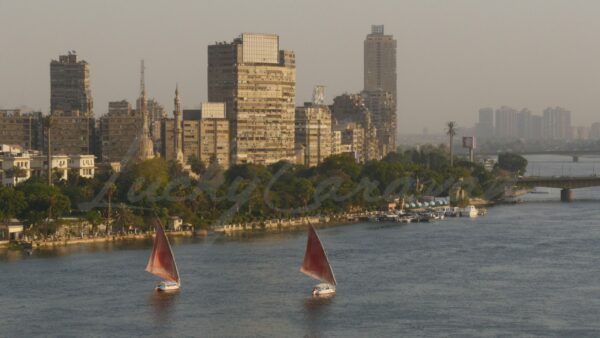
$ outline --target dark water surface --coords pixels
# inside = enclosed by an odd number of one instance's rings
[[[319,229],[339,283],[337,295],[332,299],[314,300],[309,295],[312,286],[317,283],[299,272],[306,240],[304,232],[296,232],[233,237],[210,236],[204,239],[173,239],[173,246],[182,278],[182,290],[175,294],[157,294],[152,289],[157,279],[143,271],[150,252],[151,242],[85,245],[36,252],[32,257],[16,252],[0,253],[0,337],[61,336],[253,337],[272,336],[282,337],[499,336],[579,337],[600,335],[600,188],[576,190],[577,203],[560,203],[556,189],[527,197],[528,203],[490,208],[488,216],[475,219],[456,218],[433,224],[368,223]],[[551,168],[571,158],[536,157],[529,160],[544,168],[544,161]],[[579,163],[572,170],[577,171],[590,163]]]

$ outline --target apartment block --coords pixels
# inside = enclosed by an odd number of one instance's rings
[[[43,120],[41,112],[22,113],[19,109],[11,109],[9,110],[0,110],[0,144],[18,145],[25,150],[40,150],[43,145]]]
[[[210,102],[224,102],[226,109],[226,116],[230,122],[231,157],[232,164],[245,163],[268,164],[283,160],[295,161],[294,135],[296,69],[294,52],[279,50],[279,36],[271,34],[244,33],[230,43],[217,43],[208,47],[208,98]]]
[[[304,151],[303,164],[310,167],[318,165],[326,158],[331,155],[332,147],[332,128],[331,113],[328,107],[324,105],[320,105],[312,103],[305,103],[304,106],[296,108],[295,119],[295,138],[296,146],[302,146]]]

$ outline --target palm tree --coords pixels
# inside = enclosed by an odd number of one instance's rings
[[[457,125],[455,121],[448,121],[446,125],[446,133],[449,137],[449,143],[450,163],[451,168],[453,165],[453,139],[456,134]]]

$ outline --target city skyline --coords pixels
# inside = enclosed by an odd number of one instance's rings
[[[99,4],[64,1],[49,3],[29,3],[2,1],[0,5],[0,36],[6,47],[0,72],[4,80],[0,86],[0,107],[7,109],[25,105],[48,113],[50,105],[48,61],[68,50],[77,50],[79,58],[88,61],[91,67],[91,83],[96,118],[108,111],[108,101],[137,98],[139,59],[147,61],[148,95],[164,105],[170,103],[173,85],[179,81],[185,108],[196,108],[206,99],[206,47],[216,41],[227,41],[241,32],[260,32],[278,34],[283,42],[281,48],[295,50],[298,61],[296,107],[309,100],[314,84],[327,86],[327,104],[337,95],[361,91],[363,79],[363,42],[372,24],[383,24],[387,33],[392,34],[398,42],[398,130],[404,133],[426,127],[433,133],[444,128],[431,125],[430,121],[455,119],[462,126],[472,125],[479,107],[505,105],[527,107],[533,111],[540,111],[550,106],[561,106],[573,111],[573,125],[588,125],[593,122],[599,106],[594,94],[600,90],[600,51],[592,45],[594,34],[600,27],[595,17],[600,10],[600,4],[585,1],[567,2],[563,1],[493,2],[455,1],[450,4],[409,1],[400,3],[349,3],[344,6],[311,2],[275,6],[281,2],[258,1],[252,4],[240,3],[229,13],[227,3],[181,3],[168,12],[156,3],[138,2]],[[312,15],[311,25],[303,24],[306,15]],[[271,7],[269,19],[260,10]],[[329,20],[332,12],[344,20]],[[231,20],[223,23],[226,14]]]

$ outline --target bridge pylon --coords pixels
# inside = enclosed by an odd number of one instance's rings
[[[574,198],[574,194],[572,190],[567,188],[565,188],[561,190],[561,201],[564,202],[573,202]]]

